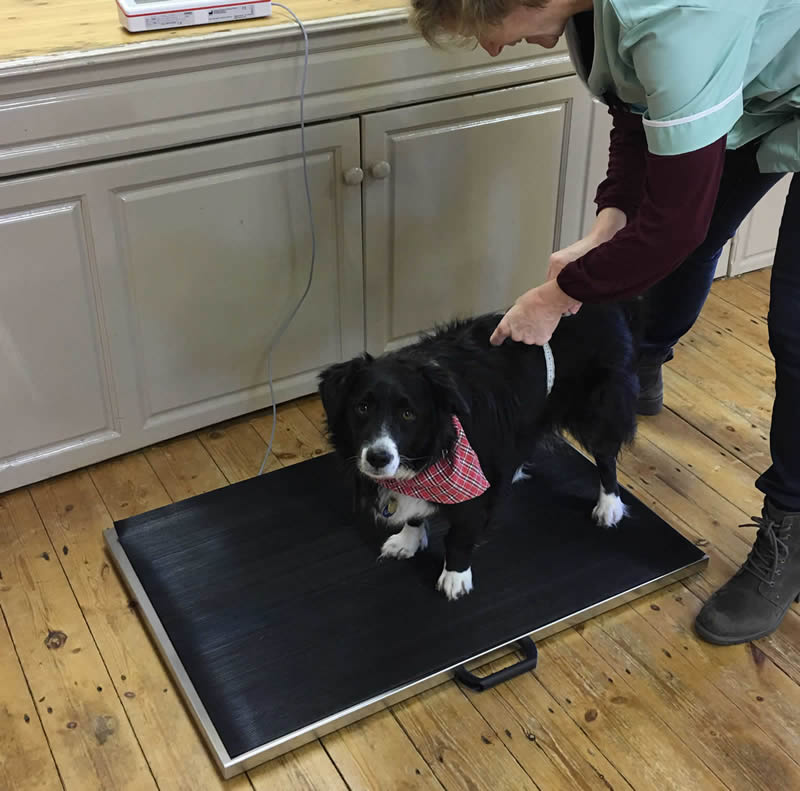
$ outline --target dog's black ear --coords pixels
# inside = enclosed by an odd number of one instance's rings
[[[333,429],[339,421],[341,414],[347,403],[347,399],[355,379],[373,359],[371,355],[366,353],[349,361],[332,365],[322,371],[318,378],[318,389],[326,415],[329,429]]]
[[[429,363],[423,366],[423,372],[432,388],[437,405],[442,411],[462,417],[468,416],[471,411],[470,406],[460,391],[457,384],[449,372],[438,364]]]

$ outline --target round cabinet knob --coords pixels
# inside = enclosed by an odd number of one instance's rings
[[[363,170],[358,167],[353,167],[344,172],[344,182],[349,185],[357,185],[362,183],[364,175]]]
[[[385,161],[379,161],[371,166],[370,172],[373,177],[377,179],[383,179],[390,175],[391,171],[391,166],[389,162]]]

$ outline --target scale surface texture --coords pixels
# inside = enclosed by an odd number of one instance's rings
[[[434,589],[443,564],[442,525],[432,524],[429,548],[410,560],[377,560],[386,532],[354,518],[351,498],[334,455],[327,455],[121,521],[105,533],[108,544],[225,777],[230,776],[449,677],[454,668],[528,635],[543,637],[701,569],[708,557],[629,493],[621,491],[630,513],[618,528],[602,529],[590,519],[599,488],[594,465],[566,445],[537,453],[529,479],[515,484],[488,539],[475,551],[472,567],[475,590],[453,603]],[[544,649],[538,661],[549,661]]]

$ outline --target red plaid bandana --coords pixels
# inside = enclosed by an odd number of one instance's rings
[[[490,485],[481,468],[477,455],[471,446],[458,418],[454,415],[452,419],[457,436],[455,445],[450,458],[442,458],[410,480],[384,479],[380,481],[381,486],[408,496],[436,503],[449,504],[467,501],[484,493]]]

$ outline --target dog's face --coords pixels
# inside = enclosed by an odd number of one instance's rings
[[[361,473],[375,480],[386,478],[408,479],[439,457],[453,438],[451,415],[467,410],[450,377],[438,366],[431,364],[416,364],[393,357],[374,358],[365,355],[349,362],[332,366],[321,375],[319,388],[332,441],[338,453],[352,461]]]

